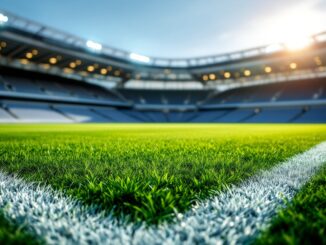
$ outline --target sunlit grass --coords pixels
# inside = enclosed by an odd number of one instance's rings
[[[44,243],[41,239],[29,234],[26,227],[22,224],[18,224],[10,220],[7,220],[4,215],[2,211],[0,211],[0,244],[11,245],[33,245],[44,244]]]
[[[257,244],[313,244],[326,244],[326,166],[324,166],[318,174],[299,192],[291,203],[289,203],[287,208],[279,212],[277,217],[275,217],[270,228],[260,236],[256,243]]]
[[[97,204],[108,211],[113,209],[116,216],[123,216],[133,221],[145,221],[149,223],[155,223],[173,218],[176,212],[184,212],[197,200],[207,197],[217,190],[221,190],[227,185],[236,184],[263,169],[269,168],[291,156],[301,152],[326,139],[326,125],[250,125],[174,124],[98,125],[85,124],[81,125],[0,125],[0,168],[8,173],[16,173],[28,180],[38,181],[64,191],[88,204]]]

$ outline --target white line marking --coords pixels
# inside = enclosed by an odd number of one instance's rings
[[[220,244],[224,243],[233,244],[250,242],[262,229],[266,228],[270,220],[279,208],[284,206],[285,199],[290,200],[295,194],[315,173],[326,161],[326,142],[318,145],[304,153],[298,155],[268,171],[264,171],[237,187],[233,187],[211,199],[199,204],[183,215],[179,215],[178,219],[172,224],[163,224],[158,227],[150,227],[146,229],[145,225],[121,224],[112,216],[106,217],[102,214],[96,213],[94,208],[86,207],[76,201],[50,189],[33,184],[29,184],[20,179],[0,173],[0,208],[3,208],[6,216],[28,226],[30,231],[45,239],[48,244],[160,244]]]

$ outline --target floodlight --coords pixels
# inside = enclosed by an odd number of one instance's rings
[[[86,42],[86,45],[87,47],[96,51],[100,51],[102,49],[102,45],[99,43],[89,40]]]
[[[49,63],[54,65],[55,64],[56,64],[58,60],[57,59],[56,57],[52,57],[49,59]]]
[[[71,69],[76,68],[77,64],[74,62],[70,62],[70,65],[69,63],[70,68],[73,68]]]
[[[318,56],[314,58],[315,63],[317,66],[321,66],[323,63],[320,57]]]
[[[212,80],[216,80],[216,76],[213,72],[212,74],[209,74],[209,79]]]
[[[102,75],[106,75],[108,73],[107,69],[103,68],[100,70],[100,72]]]
[[[267,73],[271,73],[272,72],[272,68],[270,66],[266,66],[264,69],[265,72]]]
[[[244,75],[247,77],[251,75],[251,71],[247,69],[247,70],[244,71]]]
[[[150,62],[150,58],[146,56],[140,55],[135,53],[131,53],[129,57],[130,57],[130,59],[140,62],[148,63]]]
[[[0,24],[4,24],[4,23],[8,22],[9,19],[8,16],[4,15],[5,14],[0,13]]]
[[[297,64],[295,62],[291,62],[293,63],[290,63],[289,67],[291,68],[289,69],[295,70],[297,68]]]
[[[27,52],[26,54],[26,58],[29,59],[33,58],[33,54],[31,52]]]
[[[208,75],[203,75],[202,79],[205,81],[209,80],[208,79]]]
[[[89,72],[93,72],[95,69],[95,67],[91,65],[87,67],[87,71]]]
[[[225,72],[224,74],[224,78],[228,79],[229,78],[231,77],[231,73],[229,72]]]

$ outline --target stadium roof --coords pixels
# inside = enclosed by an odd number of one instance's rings
[[[131,1],[124,2],[120,0],[106,1],[101,0],[89,1],[41,1],[34,0],[23,2],[16,0],[1,0],[0,8],[8,10],[21,16],[87,39],[145,56],[171,58],[184,58],[205,56],[249,48],[282,41],[294,41],[292,39],[320,32],[326,29],[325,1],[319,0],[289,0],[261,1],[257,0],[243,1],[232,0],[228,1],[210,1],[187,1],[183,0],[177,1],[168,0],[163,2],[143,0],[135,2]]]
[[[326,49],[326,32],[324,32],[307,37],[295,39],[295,43],[277,43],[231,53],[227,53],[219,55],[184,59],[171,59],[150,57],[135,53],[113,48],[99,42],[82,38],[77,36],[16,15],[0,9],[0,34],[2,47],[0,64],[59,75],[66,74],[77,79],[85,78],[110,81],[113,86],[123,86],[127,81],[138,80],[155,81],[170,81],[197,82],[211,86],[220,86],[220,84],[237,85],[254,81],[270,82],[279,80],[275,75],[280,75],[282,79],[290,80],[289,73],[296,75],[296,71],[312,73],[324,73],[324,64]]]
[[[274,43],[266,45],[234,52],[220,54],[200,57],[188,58],[178,58],[174,59],[170,58],[164,58],[150,57],[131,52],[126,51],[108,46],[92,40],[88,40],[39,23],[31,20],[26,19],[6,11],[0,9],[0,23],[40,36],[52,39],[68,45],[84,49],[86,48],[93,52],[118,58],[124,60],[153,66],[162,67],[182,68],[204,66],[212,64],[216,64],[254,57],[268,54],[285,50],[298,49],[304,48],[313,43],[324,42],[326,39],[326,33],[324,32],[305,37],[301,37],[301,39],[297,39],[293,42]]]

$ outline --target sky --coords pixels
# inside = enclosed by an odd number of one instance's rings
[[[315,33],[326,31],[326,0],[204,0],[90,0],[0,0],[0,8],[18,15],[73,34],[88,39],[113,47],[151,57],[174,58],[185,58],[205,56],[225,53],[263,45],[281,42],[295,42],[300,39]]]

